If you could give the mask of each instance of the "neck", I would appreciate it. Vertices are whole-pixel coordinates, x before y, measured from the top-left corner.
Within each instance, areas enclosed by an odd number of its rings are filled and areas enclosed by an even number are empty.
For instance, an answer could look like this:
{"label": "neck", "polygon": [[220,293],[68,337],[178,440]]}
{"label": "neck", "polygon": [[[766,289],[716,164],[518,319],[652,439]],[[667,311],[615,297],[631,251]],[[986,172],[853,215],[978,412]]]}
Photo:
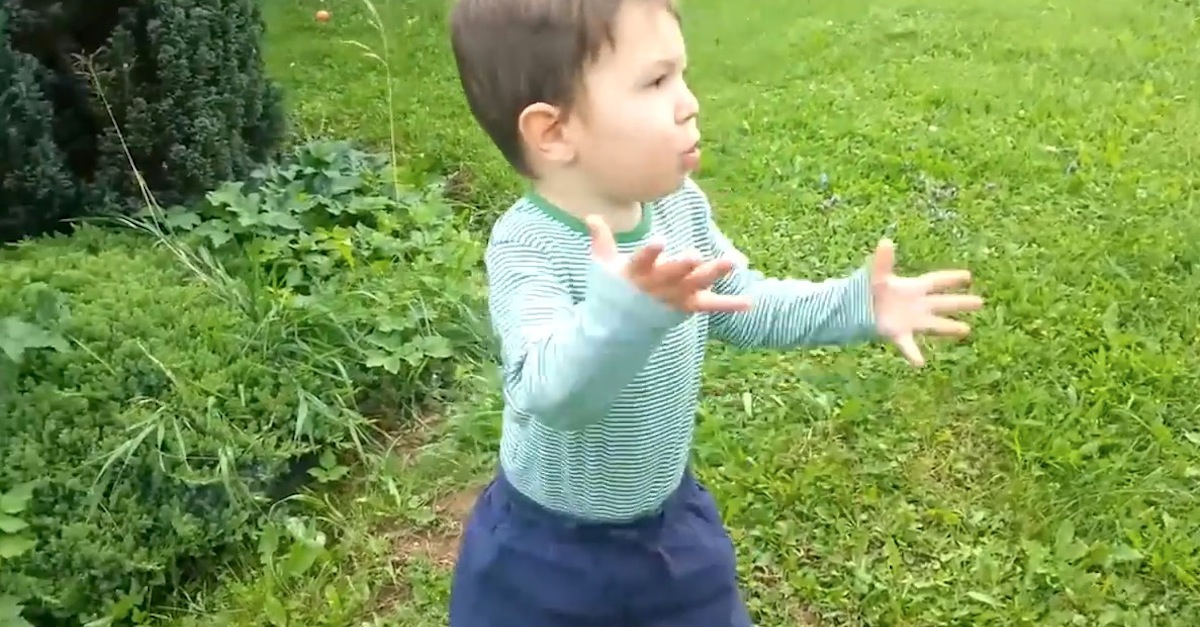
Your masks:
{"label": "neck", "polygon": [[538,181],[534,186],[534,190],[547,201],[561,210],[583,220],[592,215],[597,215],[603,218],[613,232],[618,233],[634,229],[642,219],[642,204],[635,201],[620,201],[594,193],[582,185],[557,185],[550,181]]}

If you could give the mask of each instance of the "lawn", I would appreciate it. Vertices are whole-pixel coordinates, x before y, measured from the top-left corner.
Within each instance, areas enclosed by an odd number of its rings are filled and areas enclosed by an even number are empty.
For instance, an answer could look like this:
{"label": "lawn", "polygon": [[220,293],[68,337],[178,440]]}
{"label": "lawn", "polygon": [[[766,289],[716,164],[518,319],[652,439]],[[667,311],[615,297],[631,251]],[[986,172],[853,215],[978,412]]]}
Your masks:
{"label": "lawn", "polygon": [[[699,473],[717,496],[738,547],[748,599],[759,625],[1200,625],[1200,304],[1200,184],[1200,106],[1197,7],[1181,1],[892,0],[832,2],[686,0],[684,13],[707,148],[700,180],[713,197],[723,227],[767,273],[820,278],[852,269],[884,233],[894,234],[906,273],[947,265],[970,267],[987,302],[969,342],[929,346],[930,367],[915,372],[887,347],[746,354],[713,347],[695,451]],[[292,553],[296,563],[315,555],[315,565],[290,578],[292,564],[251,557],[193,596],[177,626],[264,625],[264,615],[289,617],[290,625],[443,625],[456,522],[494,462],[499,405],[485,371],[472,400],[398,438],[394,453],[335,493],[311,494],[324,542]],[[452,173],[483,223],[508,203],[517,184],[471,122],[458,91],[445,31],[446,0],[380,0],[383,39],[359,0],[333,1],[331,23],[315,24],[316,1],[269,3],[269,58],[302,134],[353,138],[380,147],[396,146],[407,171]],[[387,53],[388,68],[347,40]]]}

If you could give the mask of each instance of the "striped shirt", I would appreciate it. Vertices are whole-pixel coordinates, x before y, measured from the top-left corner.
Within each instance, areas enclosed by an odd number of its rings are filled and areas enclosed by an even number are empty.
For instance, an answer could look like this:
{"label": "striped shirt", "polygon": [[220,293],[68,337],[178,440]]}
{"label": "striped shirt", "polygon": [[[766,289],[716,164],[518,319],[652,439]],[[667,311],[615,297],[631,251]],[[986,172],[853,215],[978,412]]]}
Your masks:
{"label": "striped shirt", "polygon": [[707,258],[728,256],[738,260],[736,269],[713,286],[716,293],[749,295],[753,309],[735,314],[683,314],[648,296],[591,258],[587,225],[532,194],[519,199],[495,222],[486,253],[490,317],[501,344],[504,407],[500,456],[505,475],[519,491],[549,509],[594,522],[624,522],[657,511],[679,482],[690,455],[705,351],[710,338],[748,348],[782,348],[863,341],[876,337],[867,272],[861,269],[849,277],[820,282],[767,278],[749,269],[744,257],[715,226],[707,196],[689,179],[678,191],[643,207],[641,222],[632,230],[616,234],[619,253],[630,254],[656,236],[666,242],[665,254],[678,254],[694,248]]}

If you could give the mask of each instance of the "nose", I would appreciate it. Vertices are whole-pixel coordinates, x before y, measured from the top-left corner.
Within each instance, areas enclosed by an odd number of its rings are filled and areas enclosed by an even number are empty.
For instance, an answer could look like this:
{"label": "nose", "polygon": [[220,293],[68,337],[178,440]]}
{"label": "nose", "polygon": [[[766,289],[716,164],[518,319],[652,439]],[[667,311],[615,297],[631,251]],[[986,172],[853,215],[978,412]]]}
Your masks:
{"label": "nose", "polygon": [[679,123],[686,123],[692,120],[698,116],[699,108],[699,104],[698,100],[686,83],[681,82],[682,87],[681,92],[677,106],[677,113],[676,118]]}

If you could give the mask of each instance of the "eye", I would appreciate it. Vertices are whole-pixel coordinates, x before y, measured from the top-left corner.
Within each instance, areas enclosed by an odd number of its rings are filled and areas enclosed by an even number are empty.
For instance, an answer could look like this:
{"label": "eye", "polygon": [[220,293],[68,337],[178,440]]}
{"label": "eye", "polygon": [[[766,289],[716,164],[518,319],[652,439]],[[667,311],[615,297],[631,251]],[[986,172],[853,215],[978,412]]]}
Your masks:
{"label": "eye", "polygon": [[670,74],[662,74],[651,81],[648,85],[650,87],[661,87],[670,78]]}

